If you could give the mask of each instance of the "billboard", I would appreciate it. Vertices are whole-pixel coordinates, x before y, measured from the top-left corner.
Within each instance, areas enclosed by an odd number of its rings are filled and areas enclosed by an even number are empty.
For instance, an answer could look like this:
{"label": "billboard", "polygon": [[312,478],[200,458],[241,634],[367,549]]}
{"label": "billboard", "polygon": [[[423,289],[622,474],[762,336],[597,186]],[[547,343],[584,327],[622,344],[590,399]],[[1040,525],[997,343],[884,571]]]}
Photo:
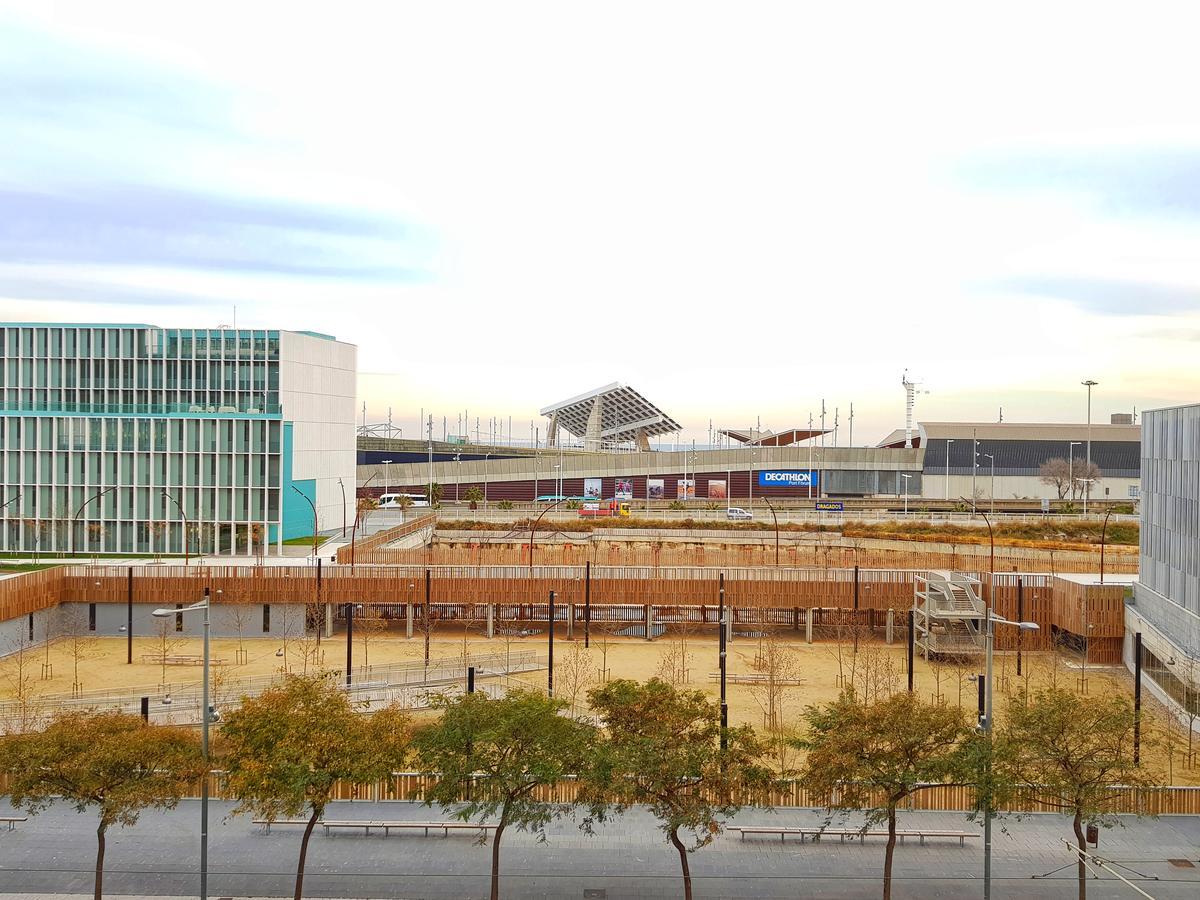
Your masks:
{"label": "billboard", "polygon": [[677,479],[677,499],[695,499],[695,483],[694,479]]}
{"label": "billboard", "polygon": [[647,499],[654,500],[660,500],[664,498],[664,479],[658,478],[647,478]]}
{"label": "billboard", "polygon": [[818,481],[818,473],[806,470],[759,470],[757,483],[758,487],[787,487],[816,488]]}
{"label": "billboard", "polygon": [[614,492],[614,499],[619,500],[633,500],[633,484],[632,480],[619,477],[615,479]]}
{"label": "billboard", "polygon": [[602,479],[598,478],[584,478],[584,496],[585,500],[596,499],[600,499],[602,492]]}
{"label": "billboard", "polygon": [[727,484],[725,480],[714,480],[710,479],[707,483],[707,495],[708,499],[727,499]]}

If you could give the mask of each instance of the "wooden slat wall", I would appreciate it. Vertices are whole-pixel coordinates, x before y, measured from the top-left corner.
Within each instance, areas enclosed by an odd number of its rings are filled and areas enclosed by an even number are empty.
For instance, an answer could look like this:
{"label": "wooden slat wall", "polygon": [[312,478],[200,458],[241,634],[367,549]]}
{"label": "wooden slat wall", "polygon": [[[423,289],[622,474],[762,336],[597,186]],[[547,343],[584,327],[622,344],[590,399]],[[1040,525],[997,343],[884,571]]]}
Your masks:
{"label": "wooden slat wall", "polygon": [[64,571],[60,566],[40,571],[0,579],[0,621],[9,620],[55,606],[62,595],[64,580]]}
{"label": "wooden slat wall", "polygon": [[[214,603],[271,604],[355,603],[390,604],[424,603],[426,568],[419,566],[334,566],[324,569],[319,587],[315,567],[186,566],[122,567],[103,566],[63,567],[0,580],[0,610],[8,620],[61,602],[125,603],[130,570],[133,574],[133,603],[163,605],[194,602],[209,586]],[[754,621],[745,610],[790,611],[816,609],[896,610],[900,615],[912,607],[916,570],[859,569],[856,605],[853,569],[751,567],[705,568],[690,566],[591,566],[591,601],[595,607],[658,607],[660,618],[676,607],[696,608],[685,617],[708,621],[702,609],[719,604],[719,575],[725,573],[726,603],[737,612],[737,621]],[[997,628],[997,648],[1049,649],[1059,630],[1081,635],[1090,623],[1089,661],[1119,664],[1124,630],[1124,585],[1087,584],[1046,574],[1005,574],[994,576],[994,601],[997,614],[1011,620],[1018,619],[1017,584],[1021,585],[1023,617],[1042,626],[1036,633]],[[450,616],[460,603],[529,607],[519,614],[523,619],[544,620],[549,591],[554,590],[561,605],[584,603],[584,566],[450,566],[429,568],[432,603],[446,605]],[[986,597],[990,578],[981,573]]]}

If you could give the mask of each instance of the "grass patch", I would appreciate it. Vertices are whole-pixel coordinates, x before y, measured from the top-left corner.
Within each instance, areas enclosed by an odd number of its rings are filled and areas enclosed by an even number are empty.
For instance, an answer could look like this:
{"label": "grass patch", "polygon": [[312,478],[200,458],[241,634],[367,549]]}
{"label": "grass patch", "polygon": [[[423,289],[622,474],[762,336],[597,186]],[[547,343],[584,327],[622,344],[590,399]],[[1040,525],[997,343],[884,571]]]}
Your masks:
{"label": "grass patch", "polygon": [[[287,539],[282,541],[283,545],[288,546],[311,546],[314,540],[312,535],[304,536]],[[318,547],[322,544],[329,540],[329,537],[318,535],[316,541]]]}
{"label": "grass patch", "polygon": [[62,563],[0,563],[0,573],[14,573],[39,571],[55,567]]}

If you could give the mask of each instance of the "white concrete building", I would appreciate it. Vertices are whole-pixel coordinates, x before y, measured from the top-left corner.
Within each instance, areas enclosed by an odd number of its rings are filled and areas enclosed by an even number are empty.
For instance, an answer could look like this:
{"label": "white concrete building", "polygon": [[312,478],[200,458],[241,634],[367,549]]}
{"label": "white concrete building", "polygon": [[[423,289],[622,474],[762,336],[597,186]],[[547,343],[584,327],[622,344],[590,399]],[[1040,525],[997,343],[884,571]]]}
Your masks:
{"label": "white concrete building", "polygon": [[355,466],[354,429],[356,347],[316,333],[250,329],[168,329],[136,324],[7,323],[0,326],[0,547],[11,552],[54,551],[86,553],[174,552],[246,554],[313,531],[313,503],[320,529],[335,527],[353,515]]}

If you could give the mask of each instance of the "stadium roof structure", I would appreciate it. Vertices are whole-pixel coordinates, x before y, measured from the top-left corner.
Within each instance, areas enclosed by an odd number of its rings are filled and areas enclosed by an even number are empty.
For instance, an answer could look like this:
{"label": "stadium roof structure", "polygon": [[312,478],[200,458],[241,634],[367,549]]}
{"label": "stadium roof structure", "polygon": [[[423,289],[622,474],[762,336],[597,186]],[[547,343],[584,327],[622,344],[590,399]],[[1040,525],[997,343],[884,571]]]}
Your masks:
{"label": "stadium roof structure", "polygon": [[831,429],[792,428],[778,432],[732,429],[722,429],[720,433],[744,444],[752,446],[773,446],[777,447],[788,446],[831,432]]}
{"label": "stadium roof structure", "polygon": [[551,417],[554,422],[573,435],[585,439],[585,448],[597,450],[614,443],[635,442],[648,450],[648,438],[681,430],[681,425],[631,387],[618,383],[613,383],[541,409],[539,414]]}

